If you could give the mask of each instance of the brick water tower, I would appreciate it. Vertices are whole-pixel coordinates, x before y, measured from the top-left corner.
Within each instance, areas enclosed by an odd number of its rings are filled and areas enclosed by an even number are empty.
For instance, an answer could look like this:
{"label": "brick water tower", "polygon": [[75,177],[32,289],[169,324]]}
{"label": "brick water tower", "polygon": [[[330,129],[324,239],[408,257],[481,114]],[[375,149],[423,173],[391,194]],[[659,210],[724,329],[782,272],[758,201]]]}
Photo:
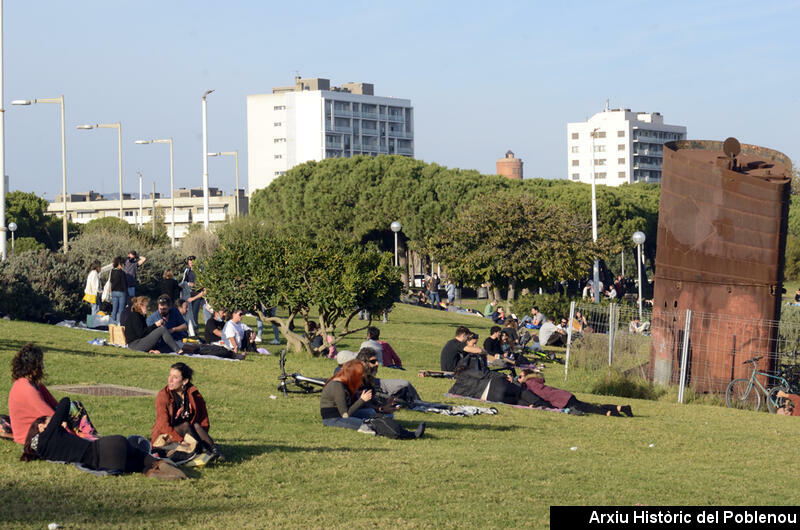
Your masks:
{"label": "brick water tower", "polygon": [[504,158],[497,160],[496,165],[497,174],[512,179],[522,180],[523,176],[523,161],[514,157],[514,153],[510,150],[506,152],[506,153]]}

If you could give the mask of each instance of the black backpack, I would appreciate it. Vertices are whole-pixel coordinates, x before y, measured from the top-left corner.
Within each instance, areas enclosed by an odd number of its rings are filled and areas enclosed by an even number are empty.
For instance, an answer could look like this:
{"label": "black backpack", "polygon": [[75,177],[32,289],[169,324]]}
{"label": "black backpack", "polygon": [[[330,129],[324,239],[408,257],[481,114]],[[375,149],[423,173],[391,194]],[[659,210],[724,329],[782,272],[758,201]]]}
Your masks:
{"label": "black backpack", "polygon": [[378,436],[382,436],[394,439],[411,439],[415,438],[415,433],[404,428],[398,422],[391,418],[377,413],[376,415],[368,419],[364,420],[364,423],[372,428]]}

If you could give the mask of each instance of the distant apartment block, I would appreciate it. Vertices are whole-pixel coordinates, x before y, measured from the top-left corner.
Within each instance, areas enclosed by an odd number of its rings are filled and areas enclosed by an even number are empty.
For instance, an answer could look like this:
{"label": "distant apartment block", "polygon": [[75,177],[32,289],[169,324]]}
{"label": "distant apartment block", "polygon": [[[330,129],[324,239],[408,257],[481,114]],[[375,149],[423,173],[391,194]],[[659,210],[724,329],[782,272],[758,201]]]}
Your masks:
{"label": "distant apartment block", "polygon": [[267,186],[273,180],[295,166],[307,161],[361,155],[395,154],[414,157],[414,129],[413,108],[409,99],[374,96],[374,85],[367,83],[346,83],[339,87],[332,87],[328,79],[316,78],[304,79],[296,77],[294,86],[274,87],[271,94],[248,95],[247,100],[248,169],[249,193]]}
{"label": "distant apartment block", "polygon": [[[67,194],[67,213],[69,220],[75,223],[84,224],[92,220],[104,217],[119,217],[119,209],[120,203],[118,194],[107,196],[92,191],[85,193]],[[178,241],[185,236],[191,224],[204,222],[203,195],[203,188],[175,189],[175,237]],[[209,188],[209,223],[218,223],[226,221],[235,214],[235,195],[223,195],[222,191],[216,188]],[[123,213],[125,221],[135,225],[150,223],[153,215],[153,196],[144,196],[142,202],[142,218],[139,218],[139,200],[126,192],[123,196]],[[157,193],[155,197],[155,207],[157,215],[162,216],[167,230],[168,236],[172,236],[172,199],[162,197]],[[49,203],[47,213],[62,218],[64,205],[60,193],[54,202]],[[240,214],[247,214],[249,203],[243,190],[238,190]]]}
{"label": "distant apartment block", "polygon": [[586,122],[567,123],[567,178],[574,181],[591,182],[593,173],[597,183],[614,186],[625,183],[646,182],[661,182],[662,147],[665,142],[686,139],[687,127],[665,124],[661,113],[632,112],[628,109],[607,109],[586,120]]}
{"label": "distant apartment block", "polygon": [[514,153],[510,150],[505,153],[504,158],[498,159],[496,163],[496,170],[497,174],[508,178],[521,180],[523,177],[523,160],[515,158]]}

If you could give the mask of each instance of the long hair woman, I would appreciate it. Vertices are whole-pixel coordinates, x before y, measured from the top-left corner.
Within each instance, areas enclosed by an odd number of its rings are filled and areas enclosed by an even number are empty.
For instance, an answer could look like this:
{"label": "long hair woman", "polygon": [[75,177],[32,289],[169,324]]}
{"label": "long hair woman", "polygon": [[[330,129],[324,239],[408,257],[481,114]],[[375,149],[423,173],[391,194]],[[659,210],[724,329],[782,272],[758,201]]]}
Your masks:
{"label": "long hair woman", "polygon": [[210,426],[205,400],[192,382],[193,370],[182,361],[171,366],[166,385],[156,396],[156,420],[151,433],[151,442],[154,447],[177,445],[174,449],[186,453],[199,452],[199,456],[192,461],[192,465],[203,465],[215,459],[224,460],[222,453],[208,433]]}
{"label": "long hair woman", "polygon": [[97,314],[99,307],[98,295],[100,295],[100,279],[99,274],[101,270],[101,264],[99,260],[94,260],[89,267],[85,288],[83,300],[90,304],[91,310],[91,316],[93,317]]}
{"label": "long hair woman", "polygon": [[173,338],[166,326],[166,319],[161,318],[148,327],[145,317],[150,301],[146,295],[132,298],[132,304],[130,315],[127,319],[125,327],[125,338],[130,349],[154,353],[160,353],[155,347],[160,340],[164,341],[173,352],[182,353],[182,349]]}
{"label": "long hair woman", "polygon": [[[15,443],[25,444],[26,436],[31,425],[36,419],[42,416],[52,416],[58,403],[51,394],[42,381],[44,377],[43,350],[32,343],[27,343],[13,357],[11,363],[11,374],[13,382],[8,398],[8,405],[11,427]],[[98,438],[97,432],[88,417],[83,406],[80,402],[72,402],[69,413],[68,428],[76,435],[91,440]]]}
{"label": "long hair woman", "polygon": [[364,366],[362,362],[354,359],[343,364],[339,372],[329,379],[322,391],[320,401],[320,409],[323,426],[346,428],[367,433],[374,434],[373,430],[364,424],[363,419],[353,416],[357,411],[368,404],[374,398],[371,388],[358,393],[364,377]]}

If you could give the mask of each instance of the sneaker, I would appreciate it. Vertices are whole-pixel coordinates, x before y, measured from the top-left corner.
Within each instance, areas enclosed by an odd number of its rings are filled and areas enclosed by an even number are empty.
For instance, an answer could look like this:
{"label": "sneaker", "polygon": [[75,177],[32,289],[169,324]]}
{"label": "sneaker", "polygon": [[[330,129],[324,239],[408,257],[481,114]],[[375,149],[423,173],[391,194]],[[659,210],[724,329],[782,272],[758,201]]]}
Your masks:
{"label": "sneaker", "polygon": [[414,433],[414,437],[417,438],[421,438],[424,434],[426,427],[426,423],[424,422],[420,422],[417,428]]}
{"label": "sneaker", "polygon": [[269,342],[270,345],[279,345],[281,341],[277,340],[274,339]]}
{"label": "sneaker", "polygon": [[184,464],[187,467],[203,467],[214,459],[214,457],[211,453],[205,452],[198,455]]}
{"label": "sneaker", "polygon": [[357,432],[364,433],[362,434],[376,435],[377,433],[370,426],[366,424],[362,424],[358,429]]}
{"label": "sneaker", "polygon": [[262,338],[260,337],[256,337],[253,342],[260,343],[262,342]]}
{"label": "sneaker", "polygon": [[226,460],[224,455],[222,453],[217,445],[214,445],[211,449],[210,453],[211,453],[214,459],[215,460],[219,462],[223,462]]}

